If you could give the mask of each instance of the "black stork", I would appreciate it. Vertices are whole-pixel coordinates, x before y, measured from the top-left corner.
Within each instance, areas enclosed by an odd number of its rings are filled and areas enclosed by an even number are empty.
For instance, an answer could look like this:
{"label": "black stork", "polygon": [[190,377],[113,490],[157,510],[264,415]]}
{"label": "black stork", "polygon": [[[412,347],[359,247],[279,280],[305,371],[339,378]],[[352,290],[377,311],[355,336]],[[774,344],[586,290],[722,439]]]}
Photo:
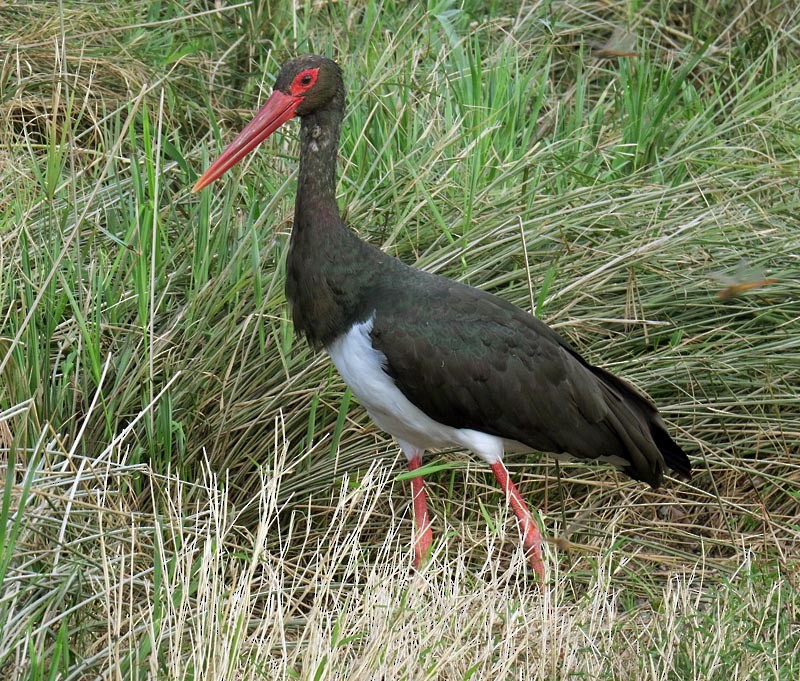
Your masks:
{"label": "black stork", "polygon": [[[420,467],[425,450],[450,447],[469,449],[489,464],[518,520],[526,554],[540,581],[545,577],[539,528],[503,464],[504,450],[536,450],[560,456],[611,463],[633,478],[659,487],[666,467],[687,478],[692,468],[684,451],[673,441],[653,404],[623,380],[587,362],[549,326],[501,298],[457,282],[412,268],[359,239],[341,220],[335,194],[338,145],[346,94],[340,69],[334,61],[317,55],[305,55],[288,61],[279,71],[273,92],[257,114],[192,187],[195,193],[215,181],[292,117],[301,118],[299,174],[287,270],[286,292],[295,326],[313,346],[324,346],[345,382],[377,425],[396,438],[412,472]],[[422,476],[411,478],[416,529],[415,566],[420,568],[433,541]]]}

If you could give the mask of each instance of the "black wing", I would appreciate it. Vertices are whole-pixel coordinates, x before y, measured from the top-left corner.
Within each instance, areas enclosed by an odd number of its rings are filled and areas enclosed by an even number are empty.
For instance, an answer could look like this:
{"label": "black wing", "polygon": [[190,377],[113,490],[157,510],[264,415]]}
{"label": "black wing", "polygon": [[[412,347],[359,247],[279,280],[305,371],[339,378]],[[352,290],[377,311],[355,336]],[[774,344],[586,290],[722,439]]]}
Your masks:
{"label": "black wing", "polygon": [[559,335],[542,322],[500,298],[446,279],[416,271],[403,282],[403,293],[387,304],[386,292],[372,328],[373,345],[388,358],[387,370],[405,396],[432,418],[451,427],[474,429],[521,442],[535,450],[570,454],[579,458],[618,457],[628,463],[622,469],[633,478],[658,486],[662,480],[664,464],[687,477],[692,469],[684,451],[672,440],[654,406],[626,382],[584,361]]}

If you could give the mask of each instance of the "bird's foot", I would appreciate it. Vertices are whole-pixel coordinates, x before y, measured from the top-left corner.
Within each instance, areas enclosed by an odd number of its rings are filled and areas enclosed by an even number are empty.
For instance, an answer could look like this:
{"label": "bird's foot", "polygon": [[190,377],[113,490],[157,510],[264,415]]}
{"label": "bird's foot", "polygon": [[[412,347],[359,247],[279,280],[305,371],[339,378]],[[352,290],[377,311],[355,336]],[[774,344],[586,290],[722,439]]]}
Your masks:
{"label": "bird's foot", "polygon": [[545,572],[542,548],[542,538],[537,524],[530,511],[524,519],[518,515],[518,519],[523,532],[523,545],[531,567],[536,574],[539,582],[544,584],[545,578]]}

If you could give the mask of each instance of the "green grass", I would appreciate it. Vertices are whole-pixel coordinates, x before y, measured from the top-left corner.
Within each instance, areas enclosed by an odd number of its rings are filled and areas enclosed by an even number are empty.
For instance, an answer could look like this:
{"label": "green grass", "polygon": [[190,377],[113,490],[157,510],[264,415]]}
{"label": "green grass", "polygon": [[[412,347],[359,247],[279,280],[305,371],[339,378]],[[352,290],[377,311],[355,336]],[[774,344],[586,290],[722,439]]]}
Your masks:
{"label": "green grass", "polygon": [[[0,517],[0,671],[5,679],[284,678],[794,679],[798,677],[800,504],[800,191],[800,17],[788,4],[600,3],[354,2],[218,4],[121,1],[101,11],[84,3],[12,5],[0,12],[0,450],[4,474]],[[460,451],[434,454],[425,463],[436,538],[432,560],[420,576],[410,570],[409,481],[392,441],[372,425],[326,360],[294,334],[282,283],[293,207],[297,125],[289,125],[245,163],[199,196],[188,193],[195,179],[263,100],[283,59],[313,49],[340,60],[349,89],[340,160],[340,206],[361,237],[415,265],[502,295],[554,325],[591,360],[630,379],[653,397],[698,470],[693,480],[654,492],[601,467],[556,464],[538,455],[508,457],[521,493],[541,510],[548,546],[549,585],[539,593],[527,576],[513,520],[484,466]],[[767,277],[776,281],[744,291],[741,286]]]}

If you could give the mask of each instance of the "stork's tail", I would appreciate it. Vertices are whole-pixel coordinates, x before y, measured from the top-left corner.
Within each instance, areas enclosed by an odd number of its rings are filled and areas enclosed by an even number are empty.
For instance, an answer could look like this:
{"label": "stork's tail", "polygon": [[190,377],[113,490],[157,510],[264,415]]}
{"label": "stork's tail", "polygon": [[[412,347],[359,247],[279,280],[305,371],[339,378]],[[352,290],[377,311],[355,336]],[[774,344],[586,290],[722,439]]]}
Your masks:
{"label": "stork's tail", "polygon": [[687,480],[691,478],[692,471],[692,467],[687,455],[665,430],[659,417],[658,422],[650,421],[650,431],[655,443],[662,455],[666,466],[675,472],[677,476]]}
{"label": "stork's tail", "polygon": [[[602,382],[611,393],[616,395],[618,401],[610,400],[609,405],[614,413],[615,428],[622,441],[627,444],[630,465],[623,469],[631,477],[648,483],[655,488],[661,485],[663,474],[663,467],[656,457],[656,449],[664,465],[686,480],[691,477],[692,467],[687,455],[668,433],[665,425],[655,406],[650,399],[624,380],[598,367],[590,366],[591,370]],[[638,422],[638,427],[633,424]]]}

